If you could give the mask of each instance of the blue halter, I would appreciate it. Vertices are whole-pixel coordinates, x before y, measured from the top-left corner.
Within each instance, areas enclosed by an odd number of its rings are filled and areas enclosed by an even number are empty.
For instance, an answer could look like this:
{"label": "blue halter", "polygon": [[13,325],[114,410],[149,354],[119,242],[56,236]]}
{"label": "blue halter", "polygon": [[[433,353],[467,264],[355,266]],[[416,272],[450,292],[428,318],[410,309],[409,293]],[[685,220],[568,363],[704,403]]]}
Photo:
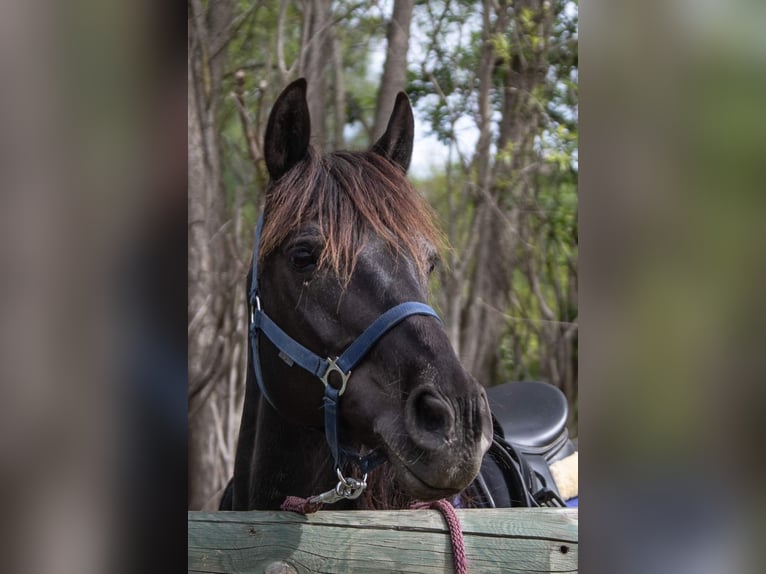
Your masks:
{"label": "blue halter", "polygon": [[[273,408],[277,410],[266,390],[263,380],[259,357],[259,332],[267,337],[279,350],[281,355],[290,364],[296,364],[319,379],[325,386],[323,403],[326,439],[339,474],[345,462],[355,462],[364,474],[385,461],[385,454],[378,450],[374,450],[363,457],[340,447],[338,433],[338,408],[340,398],[344,393],[353,369],[366,355],[383,335],[403,320],[413,315],[426,315],[441,319],[429,305],[417,302],[401,303],[386,311],[370,324],[340,356],[334,359],[320,357],[293,339],[272,320],[261,307],[258,284],[258,258],[263,219],[262,213],[256,227],[252,265],[252,275],[249,293],[250,315],[250,335],[254,370],[257,383],[262,394]],[[340,388],[335,388],[329,381],[331,373],[337,373],[340,380]]]}

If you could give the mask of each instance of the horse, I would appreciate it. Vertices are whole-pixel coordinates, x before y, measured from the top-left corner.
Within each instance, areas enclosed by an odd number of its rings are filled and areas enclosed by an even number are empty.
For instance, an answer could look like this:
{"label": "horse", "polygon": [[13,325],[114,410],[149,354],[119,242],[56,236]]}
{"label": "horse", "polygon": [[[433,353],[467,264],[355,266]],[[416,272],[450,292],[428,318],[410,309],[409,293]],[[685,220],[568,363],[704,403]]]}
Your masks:
{"label": "horse", "polygon": [[[246,389],[233,477],[221,508],[236,510],[276,510],[288,496],[309,497],[327,491],[336,508],[402,508],[413,502],[455,497],[475,479],[492,441],[493,428],[486,392],[461,364],[436,313],[427,304],[429,279],[443,242],[431,209],[406,177],[413,150],[414,121],[410,101],[402,91],[398,94],[385,132],[368,151],[319,153],[312,145],[306,81],[300,78],[286,87],[275,102],[268,119],[263,148],[269,178],[248,281],[251,317]],[[353,370],[340,365],[354,353]]]}

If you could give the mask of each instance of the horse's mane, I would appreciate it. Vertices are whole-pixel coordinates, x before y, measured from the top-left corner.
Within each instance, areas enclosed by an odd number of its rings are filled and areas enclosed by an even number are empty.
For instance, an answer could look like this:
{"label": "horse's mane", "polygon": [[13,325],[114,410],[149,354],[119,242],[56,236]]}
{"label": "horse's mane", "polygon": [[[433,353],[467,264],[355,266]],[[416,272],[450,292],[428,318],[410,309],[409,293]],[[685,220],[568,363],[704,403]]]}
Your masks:
{"label": "horse's mane", "polygon": [[378,153],[340,151],[321,155],[310,146],[306,157],[278,180],[269,185],[265,209],[267,215],[262,233],[260,258],[264,259],[289,236],[311,222],[317,225],[325,244],[323,252],[319,256],[318,267],[332,270],[346,284],[353,271],[358,256],[370,232],[378,235],[392,248],[410,255],[424,277],[427,271],[429,254],[424,247],[429,244],[438,249],[444,245],[443,236],[435,225],[431,208],[407,179],[403,170]]}

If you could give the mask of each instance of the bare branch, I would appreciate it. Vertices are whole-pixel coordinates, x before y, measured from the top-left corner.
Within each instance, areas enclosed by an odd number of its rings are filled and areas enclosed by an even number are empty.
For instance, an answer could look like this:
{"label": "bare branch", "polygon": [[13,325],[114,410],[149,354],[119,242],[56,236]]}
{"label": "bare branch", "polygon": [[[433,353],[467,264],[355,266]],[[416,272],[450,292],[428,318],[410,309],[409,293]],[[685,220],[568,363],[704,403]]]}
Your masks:
{"label": "bare branch", "polygon": [[245,74],[242,70],[238,70],[235,76],[236,80],[236,89],[231,95],[236,105],[242,128],[247,144],[249,154],[254,167],[258,169],[258,163],[263,157],[260,147],[251,127],[244,98],[244,86]]}
{"label": "bare branch", "polygon": [[292,70],[288,70],[285,62],[284,49],[284,24],[288,0],[282,0],[278,17],[277,28],[277,40],[276,44],[278,69],[279,69],[281,78],[283,85],[285,82],[286,84]]}
{"label": "bare branch", "polygon": [[578,322],[576,321],[571,322],[555,320],[551,320],[532,317],[522,317],[511,315],[503,311],[479,298],[476,302],[488,309],[501,316],[505,319],[512,322],[519,322],[537,324],[547,324],[561,326],[567,326],[567,332],[572,333],[572,334],[578,330]]}

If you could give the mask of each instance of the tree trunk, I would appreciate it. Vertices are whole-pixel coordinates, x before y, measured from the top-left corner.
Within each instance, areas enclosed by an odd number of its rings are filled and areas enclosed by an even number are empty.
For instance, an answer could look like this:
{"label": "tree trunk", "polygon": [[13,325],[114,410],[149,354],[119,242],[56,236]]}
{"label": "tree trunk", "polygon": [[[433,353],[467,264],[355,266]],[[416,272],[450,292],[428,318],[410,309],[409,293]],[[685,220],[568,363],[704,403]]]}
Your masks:
{"label": "tree trunk", "polygon": [[507,7],[499,6],[493,20],[495,3],[485,0],[483,6],[482,50],[478,73],[479,85],[479,138],[474,159],[476,171],[477,206],[472,227],[477,238],[465,255],[472,260],[469,279],[470,286],[464,302],[461,320],[460,356],[469,372],[483,385],[490,386],[496,382],[497,361],[500,342],[505,323],[504,313],[507,308],[510,294],[511,266],[515,240],[509,227],[509,220],[503,216],[496,202],[498,191],[495,187],[497,161],[492,161],[491,152],[492,129],[491,100],[497,55],[492,39],[495,34],[504,31],[507,26],[509,16]]}
{"label": "tree trunk", "polygon": [[221,475],[220,453],[217,446],[216,405],[228,392],[224,377],[228,372],[228,342],[221,329],[230,294],[225,265],[228,250],[225,233],[221,233],[226,217],[219,136],[218,113],[225,52],[221,42],[232,21],[232,1],[226,0],[210,3],[206,12],[199,0],[193,0],[190,7],[188,73],[188,145],[189,177],[188,200],[189,234],[188,270],[189,276],[189,371],[188,500],[189,508],[199,508],[220,487]]}
{"label": "tree trunk", "polygon": [[507,322],[505,314],[509,304],[514,256],[517,238],[514,232],[514,223],[498,214],[496,207],[489,202],[485,202],[479,206],[477,216],[482,223],[479,227],[480,238],[478,242],[472,283],[465,309],[461,343],[461,358],[469,372],[483,385],[490,386],[497,383],[498,363],[500,344]]}
{"label": "tree trunk", "polygon": [[414,4],[413,0],[395,0],[393,9],[392,18],[388,28],[386,58],[377,99],[375,117],[372,133],[374,143],[385,131],[388,120],[394,104],[397,93],[405,89],[407,68],[407,53],[409,44],[410,26]]}
{"label": "tree trunk", "polygon": [[344,148],[344,129],[346,121],[346,97],[345,86],[343,76],[343,61],[338,33],[338,29],[334,29],[332,36],[333,70],[334,74],[334,110],[333,117],[334,121],[333,138],[333,146],[336,151]]}
{"label": "tree trunk", "polygon": [[305,4],[303,34],[301,52],[301,64],[298,75],[306,78],[308,85],[307,97],[311,123],[311,141],[321,151],[326,150],[326,119],[327,115],[326,110],[327,77],[332,63],[331,53],[333,48],[331,38],[332,4],[331,0],[311,0]]}

